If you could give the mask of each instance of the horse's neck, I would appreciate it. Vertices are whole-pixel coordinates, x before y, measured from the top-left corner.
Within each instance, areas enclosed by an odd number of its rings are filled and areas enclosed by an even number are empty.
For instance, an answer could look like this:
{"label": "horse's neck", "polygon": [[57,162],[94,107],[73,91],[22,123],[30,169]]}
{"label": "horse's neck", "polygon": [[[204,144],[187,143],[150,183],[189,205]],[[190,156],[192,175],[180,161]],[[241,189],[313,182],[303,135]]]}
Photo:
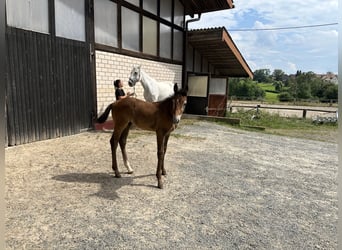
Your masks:
{"label": "horse's neck", "polygon": [[141,70],[141,80],[143,87],[149,89],[153,88],[153,85],[155,85],[155,80],[146,73],[145,72]]}
{"label": "horse's neck", "polygon": [[[144,95],[146,99],[150,99],[149,102],[152,99],[156,98],[158,94],[158,88],[156,80],[155,80],[146,73],[145,72],[141,70],[141,82],[145,92],[144,91]],[[155,101],[154,99],[153,101]]]}

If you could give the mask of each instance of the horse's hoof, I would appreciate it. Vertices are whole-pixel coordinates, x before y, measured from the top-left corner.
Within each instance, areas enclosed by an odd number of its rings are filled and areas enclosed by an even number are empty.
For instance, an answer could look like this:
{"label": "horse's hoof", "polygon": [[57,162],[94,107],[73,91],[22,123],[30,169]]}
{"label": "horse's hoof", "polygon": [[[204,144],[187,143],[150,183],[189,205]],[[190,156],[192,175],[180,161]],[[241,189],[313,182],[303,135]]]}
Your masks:
{"label": "horse's hoof", "polygon": [[128,171],[127,174],[133,174],[133,171]]}
{"label": "horse's hoof", "polygon": [[163,189],[163,184],[162,183],[158,183],[158,188]]}
{"label": "horse's hoof", "polygon": [[116,179],[117,178],[121,178],[121,174],[115,174]]}

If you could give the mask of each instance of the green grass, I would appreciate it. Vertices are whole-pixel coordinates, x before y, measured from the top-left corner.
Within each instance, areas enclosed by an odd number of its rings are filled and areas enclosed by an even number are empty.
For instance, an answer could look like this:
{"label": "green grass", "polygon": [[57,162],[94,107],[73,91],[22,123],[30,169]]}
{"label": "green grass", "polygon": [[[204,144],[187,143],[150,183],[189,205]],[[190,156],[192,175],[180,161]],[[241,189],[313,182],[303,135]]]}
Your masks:
{"label": "green grass", "polygon": [[266,92],[265,99],[266,102],[269,103],[277,103],[279,102],[278,95],[279,94],[268,92]]}
{"label": "green grass", "polygon": [[268,83],[258,83],[258,87],[259,85],[263,90],[268,91],[275,91],[275,89],[273,85]]}
{"label": "green grass", "polygon": [[273,85],[268,83],[258,83],[258,87],[259,85],[266,93],[265,98],[265,102],[270,103],[275,103],[279,102],[278,98],[278,94],[273,92],[275,91],[275,89]]}
{"label": "green grass", "polygon": [[253,111],[243,111],[241,110],[236,113],[232,113],[228,114],[228,117],[236,118],[240,118],[240,127],[244,129],[250,129],[254,127],[259,130],[263,127],[265,133],[287,136],[301,138],[316,140],[320,141],[337,142],[337,138],[338,124],[327,124],[317,125],[313,124],[312,119],[303,119],[294,117],[290,118],[282,117],[277,114],[271,114],[265,111],[260,111],[257,115],[255,110]]}

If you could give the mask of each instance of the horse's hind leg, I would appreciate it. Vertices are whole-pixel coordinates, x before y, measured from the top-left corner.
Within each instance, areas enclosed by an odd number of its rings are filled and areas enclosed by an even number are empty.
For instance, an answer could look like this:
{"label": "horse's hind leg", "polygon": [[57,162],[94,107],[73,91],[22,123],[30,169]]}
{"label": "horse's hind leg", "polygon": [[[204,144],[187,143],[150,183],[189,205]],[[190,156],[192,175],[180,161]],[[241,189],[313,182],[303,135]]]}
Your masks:
{"label": "horse's hind leg", "polygon": [[124,164],[126,167],[128,171],[128,174],[132,174],[133,172],[133,171],[128,160],[126,149],[126,143],[129,132],[130,126],[131,128],[131,124],[128,124],[128,125],[124,130],[121,135],[119,142],[122,153]]}
{"label": "horse's hind leg", "polygon": [[114,131],[111,138],[110,142],[111,146],[112,158],[112,168],[115,173],[115,177],[120,178],[121,176],[118,169],[117,161],[116,156],[116,152],[119,140],[121,133],[117,132],[119,131]]}

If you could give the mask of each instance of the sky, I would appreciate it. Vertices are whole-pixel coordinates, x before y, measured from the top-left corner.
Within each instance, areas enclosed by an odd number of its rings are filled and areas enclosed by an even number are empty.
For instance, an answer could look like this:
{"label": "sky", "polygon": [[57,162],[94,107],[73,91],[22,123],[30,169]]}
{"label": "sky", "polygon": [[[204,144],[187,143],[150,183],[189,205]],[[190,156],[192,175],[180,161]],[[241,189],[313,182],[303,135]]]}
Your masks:
{"label": "sky", "polygon": [[[253,0],[234,0],[235,9],[232,9],[202,14],[200,21],[189,23],[189,29],[225,27],[244,58],[253,72],[258,69],[270,69],[272,74],[274,69],[281,69],[287,74],[295,74],[298,69],[304,72],[311,72],[323,74],[329,72],[338,73],[338,25],[332,25],[315,27],[283,29],[283,28],[307,26],[338,23],[338,0],[289,0],[285,1]],[[257,29],[273,29],[282,28],[277,30],[254,30]],[[244,29],[251,29],[254,31],[240,31]]]}

